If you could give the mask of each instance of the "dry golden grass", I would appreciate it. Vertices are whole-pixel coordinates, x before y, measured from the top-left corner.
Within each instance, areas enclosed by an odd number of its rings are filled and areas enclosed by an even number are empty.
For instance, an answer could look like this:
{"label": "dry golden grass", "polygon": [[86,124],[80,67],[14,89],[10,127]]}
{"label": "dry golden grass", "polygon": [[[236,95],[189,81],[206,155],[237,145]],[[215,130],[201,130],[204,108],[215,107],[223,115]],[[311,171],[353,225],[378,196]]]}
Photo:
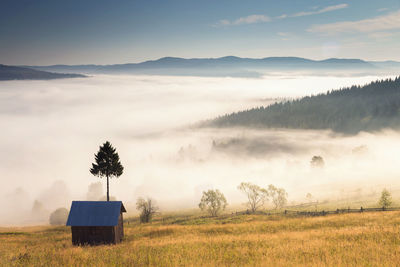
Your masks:
{"label": "dry golden grass", "polygon": [[199,220],[192,220],[195,224],[189,225],[165,224],[141,225],[134,223],[126,224],[124,242],[117,245],[106,245],[91,247],[74,247],[71,243],[70,229],[66,227],[48,227],[0,228],[0,263],[5,266],[161,266],[241,266],[245,265],[264,266],[400,266],[400,212],[377,212],[375,213],[349,214],[310,218],[288,218],[257,215],[243,215],[223,221],[216,219],[203,219],[202,224],[197,224]]}

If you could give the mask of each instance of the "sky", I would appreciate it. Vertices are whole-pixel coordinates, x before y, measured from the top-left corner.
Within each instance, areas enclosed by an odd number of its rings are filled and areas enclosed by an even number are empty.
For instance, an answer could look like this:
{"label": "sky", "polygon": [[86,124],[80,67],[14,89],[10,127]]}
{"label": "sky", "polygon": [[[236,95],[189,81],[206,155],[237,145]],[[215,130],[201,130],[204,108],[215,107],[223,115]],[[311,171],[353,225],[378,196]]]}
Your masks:
{"label": "sky", "polygon": [[379,1],[367,0],[311,0],[283,1],[237,0],[148,0],[136,1],[120,0],[116,1],[100,0],[0,0],[0,64],[17,65],[86,64],[112,64],[144,61],[169,56],[190,58],[199,57],[220,57],[229,55],[258,58],[273,56],[295,56],[316,59],[323,59],[332,57],[347,58],[359,58],[367,60],[400,60],[399,46],[400,40],[400,0],[383,0]]}

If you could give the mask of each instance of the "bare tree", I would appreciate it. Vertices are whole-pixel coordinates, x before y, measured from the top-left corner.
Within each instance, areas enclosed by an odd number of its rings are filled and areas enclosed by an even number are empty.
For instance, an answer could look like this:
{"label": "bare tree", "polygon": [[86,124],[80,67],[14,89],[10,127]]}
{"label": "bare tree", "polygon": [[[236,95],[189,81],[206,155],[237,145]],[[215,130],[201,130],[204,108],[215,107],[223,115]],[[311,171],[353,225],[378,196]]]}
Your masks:
{"label": "bare tree", "polygon": [[248,200],[247,205],[253,213],[257,211],[257,209],[258,209],[264,205],[265,201],[269,200],[268,199],[268,194],[267,190],[255,184],[242,182],[238,187],[238,189],[244,193],[247,196]]}
{"label": "bare tree", "polygon": [[274,186],[272,184],[268,186],[268,191],[267,189],[268,195],[271,198],[274,205],[274,209],[276,209],[281,208],[285,206],[287,202],[287,197],[288,195],[286,191],[282,188],[278,188]]}
{"label": "bare tree", "polygon": [[207,210],[211,215],[212,216],[216,216],[226,208],[227,204],[226,198],[224,196],[218,189],[217,190],[213,190],[203,191],[203,195],[199,204],[199,208],[202,210]]}
{"label": "bare tree", "polygon": [[136,206],[137,210],[141,211],[140,218],[140,222],[143,223],[147,223],[151,221],[154,214],[157,212],[158,208],[154,200],[150,198],[145,199],[140,197],[140,198],[137,199]]}

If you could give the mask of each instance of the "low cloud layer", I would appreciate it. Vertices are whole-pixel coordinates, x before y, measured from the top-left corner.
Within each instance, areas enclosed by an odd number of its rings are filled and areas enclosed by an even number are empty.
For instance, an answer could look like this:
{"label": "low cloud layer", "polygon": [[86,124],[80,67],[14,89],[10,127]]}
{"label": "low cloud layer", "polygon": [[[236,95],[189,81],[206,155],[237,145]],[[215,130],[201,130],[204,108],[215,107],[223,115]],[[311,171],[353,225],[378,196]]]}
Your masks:
{"label": "low cloud layer", "polygon": [[[225,194],[230,204],[239,205],[245,200],[236,187],[241,181],[249,181],[265,186],[271,183],[288,190],[290,201],[301,201],[308,191],[319,198],[334,197],[342,190],[361,187],[366,191],[394,184],[397,178],[396,166],[400,163],[396,154],[400,149],[399,133],[388,131],[372,134],[363,133],[354,137],[338,136],[328,131],[261,130],[243,129],[198,129],[190,127],[193,123],[227,113],[270,103],[280,99],[298,97],[317,93],[354,84],[364,84],[378,78],[369,76],[361,77],[272,76],[261,79],[138,76],[117,76],[96,76],[85,79],[42,81],[18,81],[2,82],[0,93],[0,120],[2,127],[0,134],[0,171],[2,175],[0,224],[24,224],[43,223],[50,212],[60,207],[68,208],[71,200],[97,199],[103,192],[96,183],[101,182],[105,190],[105,180],[90,175],[89,170],[99,146],[108,139],[118,150],[125,172],[121,177],[110,181],[111,195],[125,202],[130,212],[134,213],[134,201],[141,196],[150,196],[157,200],[162,210],[196,207],[201,191],[211,188],[218,188]],[[309,166],[313,155],[323,156],[327,166],[322,170],[314,170]],[[42,215],[38,217],[31,216],[33,211]],[[353,152],[355,148],[364,146],[368,149],[357,149]]]}

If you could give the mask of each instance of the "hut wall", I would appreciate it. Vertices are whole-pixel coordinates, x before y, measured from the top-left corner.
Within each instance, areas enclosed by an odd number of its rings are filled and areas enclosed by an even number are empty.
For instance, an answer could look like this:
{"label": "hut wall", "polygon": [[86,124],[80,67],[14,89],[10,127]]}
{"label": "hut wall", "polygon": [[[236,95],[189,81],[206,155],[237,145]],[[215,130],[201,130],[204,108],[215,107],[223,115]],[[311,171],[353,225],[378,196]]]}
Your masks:
{"label": "hut wall", "polygon": [[123,220],[123,214],[121,211],[120,216],[118,221],[119,231],[119,237],[121,241],[122,241],[122,240],[124,236]]}
{"label": "hut wall", "polygon": [[118,224],[112,228],[114,228],[114,231],[116,243],[118,243],[122,241],[124,235],[123,228],[123,216],[121,211],[119,218],[118,219]]}
{"label": "hut wall", "polygon": [[116,243],[115,232],[114,227],[102,226],[104,227],[96,226],[71,226],[72,238],[72,243],[75,245],[80,245],[91,244],[89,245],[103,244]]}

